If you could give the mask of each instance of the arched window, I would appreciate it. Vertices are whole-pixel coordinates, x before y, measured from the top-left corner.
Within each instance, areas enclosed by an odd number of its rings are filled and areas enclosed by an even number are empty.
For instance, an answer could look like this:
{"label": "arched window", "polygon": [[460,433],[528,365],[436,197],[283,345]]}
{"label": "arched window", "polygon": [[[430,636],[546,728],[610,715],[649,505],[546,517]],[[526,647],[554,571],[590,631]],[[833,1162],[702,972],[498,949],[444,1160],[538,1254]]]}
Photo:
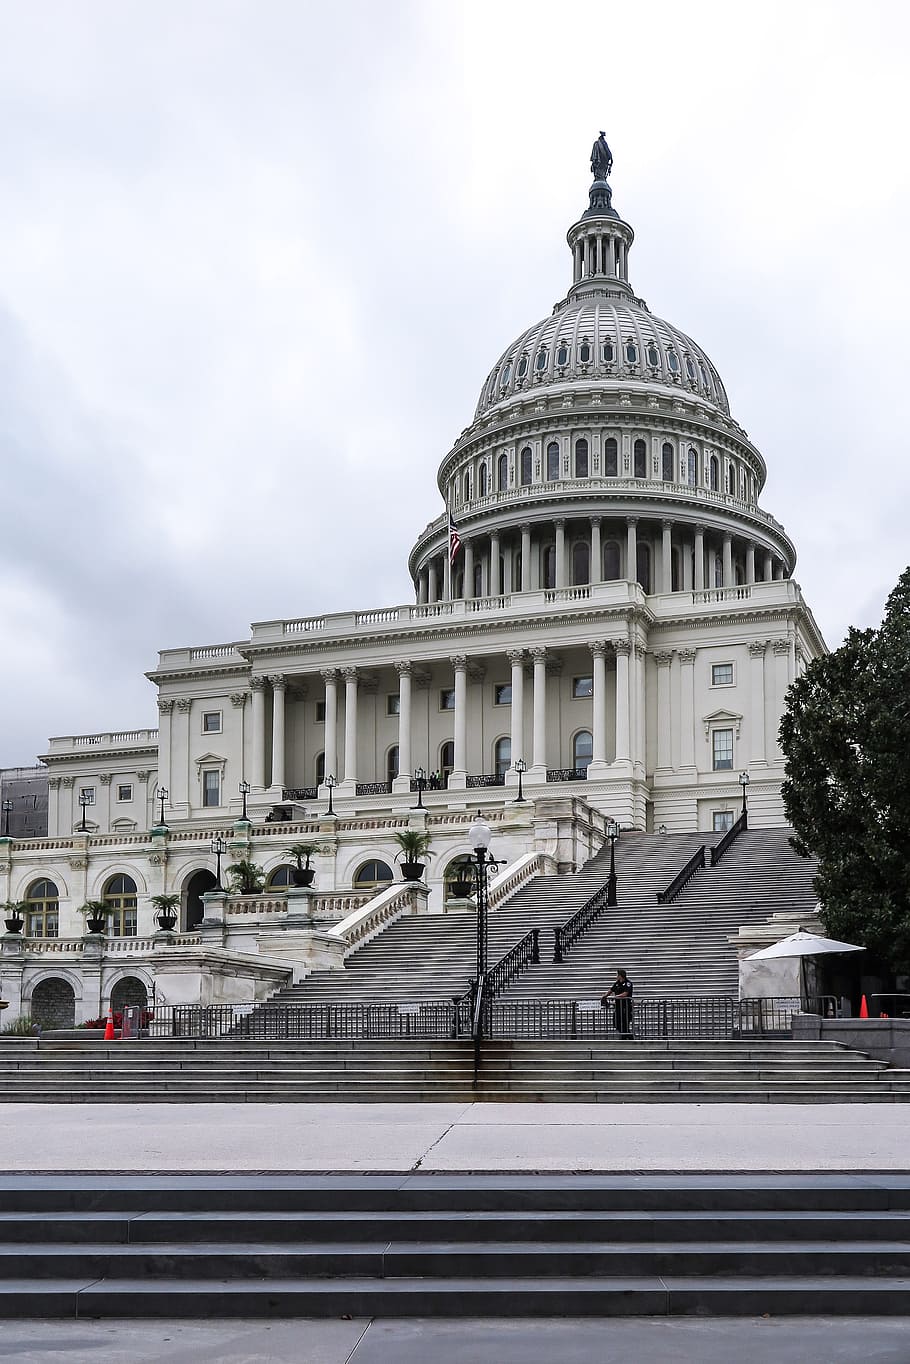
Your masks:
{"label": "arched window", "polygon": [[522,554],[520,550],[516,550],[514,557],[513,579],[512,581],[513,591],[522,591]]}
{"label": "arched window", "polygon": [[479,496],[486,496],[488,492],[488,469],[485,462],[480,465],[479,472]]}
{"label": "arched window", "polygon": [[483,596],[483,563],[480,561],[476,561],[473,570],[473,594],[475,598]]}
{"label": "arched window", "polygon": [[583,340],[580,345],[578,355],[579,363],[584,364],[590,363],[591,357],[591,346],[587,340]]}
{"label": "arched window", "polygon": [[554,544],[548,544],[542,550],[542,567],[543,587],[547,589],[556,588],[556,553]]}
{"label": "arched window", "polygon": [[716,455],[712,455],[710,459],[709,468],[709,485],[711,490],[715,491],[719,491],[719,463]]}
{"label": "arched window", "polygon": [[708,392],[710,391],[710,386],[705,366],[703,362],[699,361],[699,371],[704,389]]}
{"label": "arched window", "polygon": [[456,481],[453,486],[453,502],[456,507],[460,504],[460,491],[458,482]]}
{"label": "arched window", "polygon": [[655,344],[652,341],[647,348],[646,355],[649,366],[656,369],[660,363],[660,354]]}
{"label": "arched window", "polygon": [[581,585],[588,584],[590,580],[590,548],[587,542],[580,541],[573,544],[572,555],[572,585]]}
{"label": "arched window", "polygon": [[444,786],[447,782],[448,778],[454,768],[454,741],[445,741],[440,748],[439,770]]}
{"label": "arched window", "polygon": [[719,588],[723,587],[723,568],[722,557],[715,554],[713,564],[713,579],[715,588]]}
{"label": "arched window", "polygon": [[538,373],[542,373],[547,368],[547,351],[544,349],[540,349],[536,358],[536,369]]}
{"label": "arched window", "polygon": [[580,478],[587,478],[589,475],[589,451],[587,439],[580,439],[575,442],[575,477]]}
{"label": "arched window", "polygon": [[693,383],[696,379],[696,373],[694,364],[691,357],[687,354],[685,357],[685,362],[687,377]]}
{"label": "arched window", "polygon": [[692,487],[696,486],[697,478],[697,452],[694,447],[689,447],[687,458],[687,483]]}
{"label": "arched window", "polygon": [[667,352],[667,361],[669,370],[673,374],[679,374],[680,367],[678,355],[674,348],[670,347]]}
{"label": "arched window", "polygon": [[565,342],[561,342],[556,353],[556,366],[563,367],[567,365],[569,356],[568,348]]}
{"label": "arched window", "polygon": [[671,550],[671,591],[676,592],[681,591],[681,566],[680,553],[677,547]]}
{"label": "arched window", "polygon": [[615,348],[612,340],[607,340],[602,343],[601,353],[602,355],[602,360],[604,364],[613,364],[615,360]]}
{"label": "arched window", "polygon": [[593,741],[592,734],[588,731],[582,730],[575,735],[573,741],[573,766],[577,772],[586,772],[593,758]]}
{"label": "arched window", "polygon": [[528,356],[525,353],[521,358],[518,365],[517,374],[517,379],[524,379],[527,374],[529,362]]}
{"label": "arched window", "polygon": [[615,438],[609,438],[605,441],[604,448],[604,472],[607,477],[618,477],[618,445]]}
{"label": "arched window", "polygon": [[500,379],[500,389],[505,389],[511,376],[511,361],[504,366]]}
{"label": "arched window", "polygon": [[463,494],[465,502],[469,502],[471,497],[471,478],[470,471],[465,471],[463,478]]}
{"label": "arched window", "polygon": [[106,906],[109,929],[112,936],[135,936],[137,932],[138,911],[137,906],[137,888],[133,878],[123,874],[117,874],[107,881],[101,897]]}
{"label": "arched window", "polygon": [[386,780],[390,785],[399,774],[399,749],[398,745],[394,745],[389,748],[386,757]]}
{"label": "arched window", "polygon": [[730,462],[727,472],[727,492],[731,495],[735,495],[736,491],[736,469],[734,464]]}
{"label": "arched window", "polygon": [[293,884],[293,868],[289,865],[281,865],[273,870],[269,875],[266,883],[267,889],[276,889],[285,888]]}
{"label": "arched window", "polygon": [[511,765],[511,739],[507,737],[502,737],[495,742],[494,749],[494,769],[497,777],[503,777]]}
{"label": "arched window", "polygon": [[40,879],[30,885],[25,898],[25,936],[34,938],[57,937],[59,930],[59,895],[57,885],[48,879]]}
{"label": "arched window", "polygon": [[452,583],[452,592],[453,598],[458,599],[462,598],[464,594],[463,589],[464,584],[463,579],[463,571],[460,570],[456,573],[454,573]]}
{"label": "arched window", "polygon": [[633,452],[634,456],[634,478],[647,478],[647,461],[646,444],[643,439],[639,439],[634,442]]}
{"label": "arched window", "polygon": [[315,780],[317,786],[324,784],[325,774],[325,754],[322,752],[316,756],[315,763]]}
{"label": "arched window", "polygon": [[371,859],[361,864],[355,873],[353,880],[353,886],[357,889],[377,889],[386,885],[393,881],[393,873],[390,867],[385,862],[378,859]]}
{"label": "arched window", "polygon": [[522,449],[520,459],[520,477],[521,485],[526,486],[531,484],[532,480],[532,469],[533,469],[531,448],[526,446]]}
{"label": "arched window", "polygon": [[637,570],[637,581],[646,593],[651,593],[651,555],[650,546],[646,543],[639,542],[636,548]]}
{"label": "arched window", "polygon": [[619,542],[610,539],[603,546],[603,577],[605,581],[611,581],[618,580],[621,575],[621,558]]}
{"label": "arched window", "polygon": [[625,347],[625,356],[626,362],[630,365],[635,365],[638,360],[638,351],[635,343],[631,338],[627,340]]}
{"label": "arched window", "polygon": [[560,459],[559,444],[554,441],[549,443],[547,447],[546,457],[547,481],[558,480],[560,475]]}
{"label": "arched window", "polygon": [[497,468],[498,491],[505,491],[508,486],[508,458],[505,452],[498,457]]}
{"label": "arched window", "polygon": [[674,452],[672,444],[665,442],[662,447],[662,477],[663,481],[674,481]]}

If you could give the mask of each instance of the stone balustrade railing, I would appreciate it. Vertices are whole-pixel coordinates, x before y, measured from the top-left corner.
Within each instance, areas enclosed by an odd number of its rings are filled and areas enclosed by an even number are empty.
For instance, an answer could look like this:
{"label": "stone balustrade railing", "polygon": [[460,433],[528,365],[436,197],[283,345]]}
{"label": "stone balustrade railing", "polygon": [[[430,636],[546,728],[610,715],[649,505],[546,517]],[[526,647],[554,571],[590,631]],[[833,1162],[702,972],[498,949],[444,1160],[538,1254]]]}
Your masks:
{"label": "stone balustrade railing", "polygon": [[336,918],[343,920],[360,909],[373,898],[369,894],[359,891],[338,891],[334,892],[315,892],[310,898],[310,911],[315,917],[323,919]]}
{"label": "stone balustrade railing", "polygon": [[288,913],[288,902],[286,896],[251,896],[225,897],[224,906],[225,918],[241,916],[247,917],[254,916],[258,917],[270,915],[283,914]]}
{"label": "stone balustrade railing", "polygon": [[329,931],[329,938],[341,944],[345,956],[378,935],[393,921],[407,914],[417,914],[425,907],[427,894],[426,888],[418,883],[397,883],[374,896]]}
{"label": "stone balustrade railing", "polygon": [[555,860],[547,854],[537,852],[524,855],[508,866],[488,884],[488,909],[495,909],[523,886],[538,876],[546,874],[555,874],[557,870]]}
{"label": "stone balustrade railing", "polygon": [[[105,937],[102,942],[102,956],[125,956],[148,955],[166,947],[182,947],[199,946],[203,943],[200,934],[170,934],[166,939],[160,935],[153,937],[126,936],[122,937]],[[85,948],[85,938],[20,938],[22,949],[27,952],[44,956],[81,954]]]}

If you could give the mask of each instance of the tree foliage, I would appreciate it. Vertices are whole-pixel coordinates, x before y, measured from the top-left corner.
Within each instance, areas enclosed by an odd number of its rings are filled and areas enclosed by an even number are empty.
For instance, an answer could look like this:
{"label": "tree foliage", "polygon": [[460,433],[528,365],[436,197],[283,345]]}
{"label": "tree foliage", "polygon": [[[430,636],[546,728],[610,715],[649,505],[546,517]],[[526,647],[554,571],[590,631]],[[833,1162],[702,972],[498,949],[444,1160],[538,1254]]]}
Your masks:
{"label": "tree foliage", "polygon": [[822,922],[832,936],[862,944],[897,971],[910,971],[910,568],[906,569],[888,600],[880,629],[850,630],[842,647],[812,662],[791,688],[779,731],[788,773],[782,789],[785,809],[796,835],[794,845],[800,853],[817,856],[820,867],[815,884],[822,907]]}

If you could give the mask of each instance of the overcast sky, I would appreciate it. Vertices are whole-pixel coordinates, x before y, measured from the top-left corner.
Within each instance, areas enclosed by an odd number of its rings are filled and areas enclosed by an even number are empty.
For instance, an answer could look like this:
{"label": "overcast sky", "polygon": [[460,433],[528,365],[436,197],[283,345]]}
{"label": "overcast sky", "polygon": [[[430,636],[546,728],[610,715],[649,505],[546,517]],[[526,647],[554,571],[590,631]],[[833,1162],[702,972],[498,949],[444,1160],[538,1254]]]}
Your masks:
{"label": "overcast sky", "polygon": [[250,621],[411,600],[405,561],[414,536],[443,509],[434,481],[438,463],[471,416],[483,378],[506,344],[566,292],[571,267],[564,232],[586,206],[589,146],[603,127],[614,152],[614,204],[636,230],[629,276],[653,310],[694,336],[718,365],[737,417],[768,460],[763,506],[783,521],[799,552],[796,575],[830,645],[852,624],[872,624],[909,557],[910,461],[903,420],[910,338],[906,234],[910,208],[907,71],[910,9],[905,3],[659,3],[577,9],[547,0],[331,4],[287,0],[0,0],[0,643],[0,766],[31,763],[51,736],[157,724],[154,689],[143,677],[163,648],[244,638]]}

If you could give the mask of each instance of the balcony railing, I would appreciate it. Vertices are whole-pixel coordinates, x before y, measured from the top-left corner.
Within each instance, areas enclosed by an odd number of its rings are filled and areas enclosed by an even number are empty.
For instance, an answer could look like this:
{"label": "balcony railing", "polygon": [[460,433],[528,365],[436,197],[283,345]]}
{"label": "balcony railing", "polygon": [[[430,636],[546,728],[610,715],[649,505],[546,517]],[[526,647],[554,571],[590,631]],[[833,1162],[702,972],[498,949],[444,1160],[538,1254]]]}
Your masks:
{"label": "balcony railing", "polygon": [[466,788],[471,789],[490,788],[501,787],[505,785],[505,777],[504,773],[495,773],[491,774],[469,774],[466,778]]}
{"label": "balcony railing", "polygon": [[553,783],[575,781],[582,781],[586,780],[587,774],[587,769],[583,768],[573,767],[574,768],[556,769],[548,769],[546,773],[546,779],[548,783]]}
{"label": "balcony railing", "polygon": [[301,801],[316,800],[318,797],[318,786],[295,788],[283,788],[282,793],[282,799],[285,801]]}
{"label": "balcony railing", "polygon": [[357,796],[374,796],[391,794],[392,786],[390,782],[356,783],[355,790]]}

